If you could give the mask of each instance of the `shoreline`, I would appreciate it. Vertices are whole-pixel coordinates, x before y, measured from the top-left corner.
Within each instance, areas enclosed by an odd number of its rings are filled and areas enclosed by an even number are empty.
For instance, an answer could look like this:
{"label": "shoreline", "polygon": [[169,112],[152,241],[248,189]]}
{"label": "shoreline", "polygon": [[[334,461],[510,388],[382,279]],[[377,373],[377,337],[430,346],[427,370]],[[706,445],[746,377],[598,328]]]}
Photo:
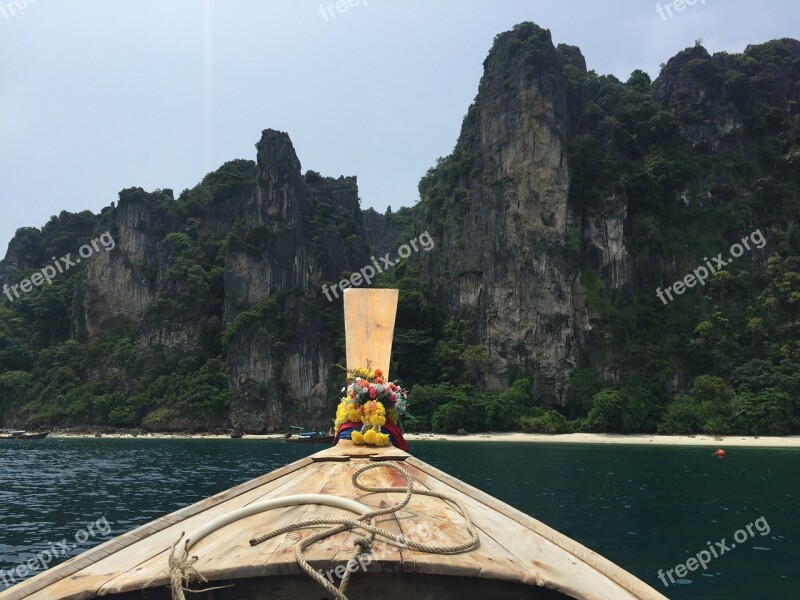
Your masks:
{"label": "shoreline", "polygon": [[[602,444],[665,446],[711,446],[783,448],[800,448],[800,436],[745,436],[683,435],[677,436],[646,434],[615,434],[593,433],[553,434],[495,433],[489,432],[463,435],[427,433],[406,433],[406,440],[411,442],[479,442],[529,443]],[[49,437],[56,439],[89,439],[93,438],[120,439],[231,439],[230,435],[203,433],[144,433],[122,432],[96,434],[54,430]],[[275,434],[253,435],[246,434],[241,439],[248,440],[268,440],[279,441],[284,439],[284,434]]]}
{"label": "shoreline", "polygon": [[659,446],[711,446],[787,448],[800,448],[800,436],[749,436],[733,435],[719,436],[702,434],[694,435],[617,434],[592,433],[550,434],[505,433],[488,433],[484,434],[451,435],[437,434],[406,434],[407,441],[448,441],[522,443],[537,443],[594,444],[638,445]]}

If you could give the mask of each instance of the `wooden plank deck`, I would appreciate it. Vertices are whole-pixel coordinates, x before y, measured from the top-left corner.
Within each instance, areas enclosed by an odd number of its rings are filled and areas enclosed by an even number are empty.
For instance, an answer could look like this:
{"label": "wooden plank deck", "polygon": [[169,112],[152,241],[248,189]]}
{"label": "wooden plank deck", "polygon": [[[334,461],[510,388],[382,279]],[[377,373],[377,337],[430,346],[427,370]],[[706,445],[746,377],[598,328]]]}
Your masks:
{"label": "wooden plank deck", "polygon": [[[401,493],[369,493],[352,487],[351,475],[358,466],[382,460],[395,460],[415,478],[415,487],[457,495],[467,507],[479,533],[480,547],[467,553],[452,555],[427,554],[376,539],[368,572],[414,578],[425,576],[469,577],[484,580],[514,582],[548,588],[581,600],[665,600],[663,596],[611,562],[517,510],[395,448],[360,448],[343,443],[146,525],[1,593],[0,600],[82,600],[140,590],[162,588],[168,584],[168,554],[179,535],[230,511],[262,500],[303,493],[324,493],[353,499],[372,507],[394,505],[404,497]],[[331,507],[313,505],[277,509],[248,517],[208,536],[191,549],[191,554],[199,557],[195,566],[210,582],[231,581],[245,582],[253,578],[301,575],[293,553],[295,544],[318,529],[290,532],[251,548],[248,540],[283,525],[314,517],[335,518],[352,515]],[[449,502],[416,494],[407,506],[395,514],[379,517],[379,527],[439,546],[468,541],[461,515]],[[314,568],[325,572],[347,562],[355,550],[356,532],[344,532],[311,546],[304,554]],[[378,487],[403,486],[402,475],[389,467],[370,470],[361,477],[362,484]],[[364,574],[355,573],[353,581]]]}

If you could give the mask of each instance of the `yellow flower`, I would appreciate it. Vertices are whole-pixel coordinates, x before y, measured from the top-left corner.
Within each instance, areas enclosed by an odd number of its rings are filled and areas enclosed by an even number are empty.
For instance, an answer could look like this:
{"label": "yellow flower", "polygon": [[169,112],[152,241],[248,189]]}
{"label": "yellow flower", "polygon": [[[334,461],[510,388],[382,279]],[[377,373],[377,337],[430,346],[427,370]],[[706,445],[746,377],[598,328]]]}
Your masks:
{"label": "yellow flower", "polygon": [[370,428],[368,431],[364,433],[363,437],[363,441],[367,444],[374,445],[376,442],[376,436],[378,435],[376,431]]}
{"label": "yellow flower", "polygon": [[398,414],[396,410],[394,409],[388,409],[386,412],[386,417],[389,422],[395,425],[397,425],[398,421]]}
{"label": "yellow flower", "polygon": [[375,446],[382,447],[389,446],[391,442],[390,442],[388,434],[380,433],[376,432],[374,438],[375,436],[374,442],[373,442]]}
{"label": "yellow flower", "polygon": [[343,398],[340,404],[337,408],[336,420],[337,424],[347,422],[354,422],[361,423],[361,415],[357,404],[348,398]]}
{"label": "yellow flower", "polygon": [[378,427],[383,426],[386,422],[386,418],[384,414],[373,414],[371,417],[370,424]]}
{"label": "yellow flower", "polygon": [[347,410],[344,402],[341,402],[337,408],[335,422],[335,428],[337,431],[341,424],[347,421]]}
{"label": "yellow flower", "polygon": [[368,379],[370,375],[370,371],[368,369],[364,368],[357,368],[352,371],[353,378],[360,377],[366,379]]}
{"label": "yellow flower", "polygon": [[360,433],[359,431],[353,430],[351,434],[351,438],[352,442],[356,445],[361,445],[365,444],[365,436]]}
{"label": "yellow flower", "polygon": [[380,428],[379,427],[385,424],[386,420],[385,414],[386,414],[384,406],[380,402],[374,401],[367,402],[364,407],[364,414],[362,419],[365,424]]}

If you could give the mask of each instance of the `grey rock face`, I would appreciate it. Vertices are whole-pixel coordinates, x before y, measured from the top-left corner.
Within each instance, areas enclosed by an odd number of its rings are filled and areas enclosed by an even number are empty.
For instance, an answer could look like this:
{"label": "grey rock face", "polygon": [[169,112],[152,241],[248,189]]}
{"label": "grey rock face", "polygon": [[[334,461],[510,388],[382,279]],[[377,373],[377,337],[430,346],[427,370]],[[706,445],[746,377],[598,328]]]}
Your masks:
{"label": "grey rock face", "polygon": [[584,221],[584,245],[587,265],[597,273],[614,288],[622,288],[629,282],[631,263],[625,247],[625,234],[624,227],[627,214],[627,198],[622,194],[614,194],[605,199],[597,209],[588,208]]}
{"label": "grey rock face", "polygon": [[165,199],[156,194],[148,194],[141,190],[126,190],[120,194],[120,201],[113,213],[114,228],[111,232],[116,243],[114,251],[97,253],[88,263],[85,277],[79,286],[78,294],[80,301],[74,304],[73,319],[75,329],[84,328],[91,339],[122,322],[138,324],[143,317],[146,309],[155,299],[159,277],[164,265],[161,242],[162,235],[158,231],[161,226],[171,232],[178,229],[178,223],[164,223],[157,215],[156,206]]}

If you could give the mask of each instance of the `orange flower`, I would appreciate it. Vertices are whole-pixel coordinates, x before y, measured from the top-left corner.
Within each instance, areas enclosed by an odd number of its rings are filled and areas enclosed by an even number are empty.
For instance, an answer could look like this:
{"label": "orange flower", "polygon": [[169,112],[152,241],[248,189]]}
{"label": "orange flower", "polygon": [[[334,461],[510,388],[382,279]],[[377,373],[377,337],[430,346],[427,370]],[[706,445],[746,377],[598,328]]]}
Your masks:
{"label": "orange flower", "polygon": [[383,370],[377,369],[374,371],[376,379],[377,378],[381,378],[383,374],[382,371]]}

